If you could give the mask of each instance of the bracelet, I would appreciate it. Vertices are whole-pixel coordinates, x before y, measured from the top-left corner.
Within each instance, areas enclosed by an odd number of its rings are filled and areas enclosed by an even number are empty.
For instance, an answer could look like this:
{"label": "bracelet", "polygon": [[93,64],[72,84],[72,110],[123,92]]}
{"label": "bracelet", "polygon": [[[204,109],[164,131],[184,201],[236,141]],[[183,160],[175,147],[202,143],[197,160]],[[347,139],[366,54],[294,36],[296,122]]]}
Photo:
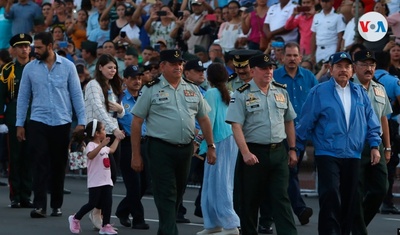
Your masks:
{"label": "bracelet", "polygon": [[289,147],[289,151],[293,151],[297,152],[298,150],[298,148],[296,147]]}

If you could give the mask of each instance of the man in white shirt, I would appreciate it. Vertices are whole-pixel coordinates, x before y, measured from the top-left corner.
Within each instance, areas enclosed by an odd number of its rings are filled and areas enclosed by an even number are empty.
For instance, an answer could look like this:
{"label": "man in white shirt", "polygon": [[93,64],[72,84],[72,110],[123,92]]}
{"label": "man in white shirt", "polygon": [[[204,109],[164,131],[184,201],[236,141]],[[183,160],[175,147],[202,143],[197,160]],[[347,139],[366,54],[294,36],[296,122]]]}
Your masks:
{"label": "man in white shirt", "polygon": [[[346,50],[344,51],[348,51],[353,44],[356,43],[355,38],[356,27],[355,18],[356,6],[357,2],[355,2],[352,4],[352,8],[351,13],[353,17],[347,24],[343,35],[343,48]],[[364,10],[365,6],[363,2],[359,0],[358,5],[359,3],[358,10],[358,17],[359,17],[364,14]]]}

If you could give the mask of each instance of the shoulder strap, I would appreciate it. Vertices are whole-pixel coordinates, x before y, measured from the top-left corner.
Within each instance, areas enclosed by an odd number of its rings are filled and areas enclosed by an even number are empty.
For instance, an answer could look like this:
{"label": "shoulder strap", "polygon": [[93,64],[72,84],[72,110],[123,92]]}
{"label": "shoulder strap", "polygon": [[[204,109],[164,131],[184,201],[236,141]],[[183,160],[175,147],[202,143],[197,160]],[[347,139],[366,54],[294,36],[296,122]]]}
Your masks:
{"label": "shoulder strap", "polygon": [[160,79],[158,78],[156,78],[146,84],[147,87],[150,87],[160,82]]}
{"label": "shoulder strap", "polygon": [[246,89],[250,88],[250,84],[247,83],[243,85],[236,90],[239,91],[241,93],[243,93]]}

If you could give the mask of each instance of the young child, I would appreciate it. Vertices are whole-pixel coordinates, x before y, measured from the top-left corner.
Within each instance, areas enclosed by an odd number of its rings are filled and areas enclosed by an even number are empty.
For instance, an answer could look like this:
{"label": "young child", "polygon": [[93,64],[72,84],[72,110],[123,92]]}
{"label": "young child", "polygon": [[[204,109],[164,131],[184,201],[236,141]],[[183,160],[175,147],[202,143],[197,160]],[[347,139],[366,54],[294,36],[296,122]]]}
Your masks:
{"label": "young child", "polygon": [[107,16],[106,16],[102,18],[99,18],[99,23],[100,27],[93,30],[90,34],[88,38],[88,40],[99,43],[97,44],[99,45],[103,45],[104,42],[108,40],[110,40],[109,18],[108,16]]}
{"label": "young child", "polygon": [[87,180],[89,192],[89,201],[74,215],[68,217],[70,231],[75,234],[79,234],[80,230],[80,221],[84,215],[91,211],[96,205],[101,205],[103,216],[102,228],[100,229],[99,234],[118,234],[110,224],[111,211],[112,207],[112,193],[113,183],[111,179],[110,162],[108,154],[114,153],[120,141],[117,137],[109,148],[107,145],[110,141],[110,137],[106,137],[105,126],[100,122],[95,119],[87,125],[86,129],[73,134],[73,136],[76,140],[88,138],[90,141],[86,147],[87,159],[88,157],[87,166]]}

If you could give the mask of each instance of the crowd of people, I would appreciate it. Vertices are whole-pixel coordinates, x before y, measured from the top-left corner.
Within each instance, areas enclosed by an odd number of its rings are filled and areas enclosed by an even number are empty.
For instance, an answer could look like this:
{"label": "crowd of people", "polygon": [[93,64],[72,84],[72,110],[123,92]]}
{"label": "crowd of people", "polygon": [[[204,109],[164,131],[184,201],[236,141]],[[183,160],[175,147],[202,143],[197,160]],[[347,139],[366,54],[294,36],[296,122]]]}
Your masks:
{"label": "crowd of people", "polygon": [[[70,232],[80,234],[80,221],[86,213],[100,234],[118,234],[118,229],[110,223],[113,187],[118,175],[122,176],[127,193],[114,212],[121,225],[135,229],[149,229],[141,199],[150,188],[159,214],[158,234],[178,234],[177,223],[189,223],[182,200],[191,170],[197,168],[203,180],[196,202],[195,215],[204,218],[204,229],[196,234],[273,234],[272,222],[279,234],[297,234],[294,217],[303,225],[308,224],[313,213],[301,197],[298,175],[307,144],[313,145],[318,177],[319,209],[318,234],[367,234],[367,227],[377,212],[400,214],[393,202],[392,190],[400,153],[399,117],[400,107],[400,5],[399,1],[303,0],[297,3],[286,0],[229,1],[225,0],[143,1],[99,0],[56,0],[52,2],[25,0],[0,0],[0,133],[8,136],[6,145],[1,144],[9,156],[8,181],[12,208],[32,208],[31,218],[44,218],[48,216],[47,194],[50,193],[50,216],[62,216],[65,171],[68,167],[75,169],[77,156],[88,177],[89,200],[75,214],[68,217]],[[358,17],[370,10],[384,15],[388,22],[388,33],[378,42],[364,41],[355,28]]]}

